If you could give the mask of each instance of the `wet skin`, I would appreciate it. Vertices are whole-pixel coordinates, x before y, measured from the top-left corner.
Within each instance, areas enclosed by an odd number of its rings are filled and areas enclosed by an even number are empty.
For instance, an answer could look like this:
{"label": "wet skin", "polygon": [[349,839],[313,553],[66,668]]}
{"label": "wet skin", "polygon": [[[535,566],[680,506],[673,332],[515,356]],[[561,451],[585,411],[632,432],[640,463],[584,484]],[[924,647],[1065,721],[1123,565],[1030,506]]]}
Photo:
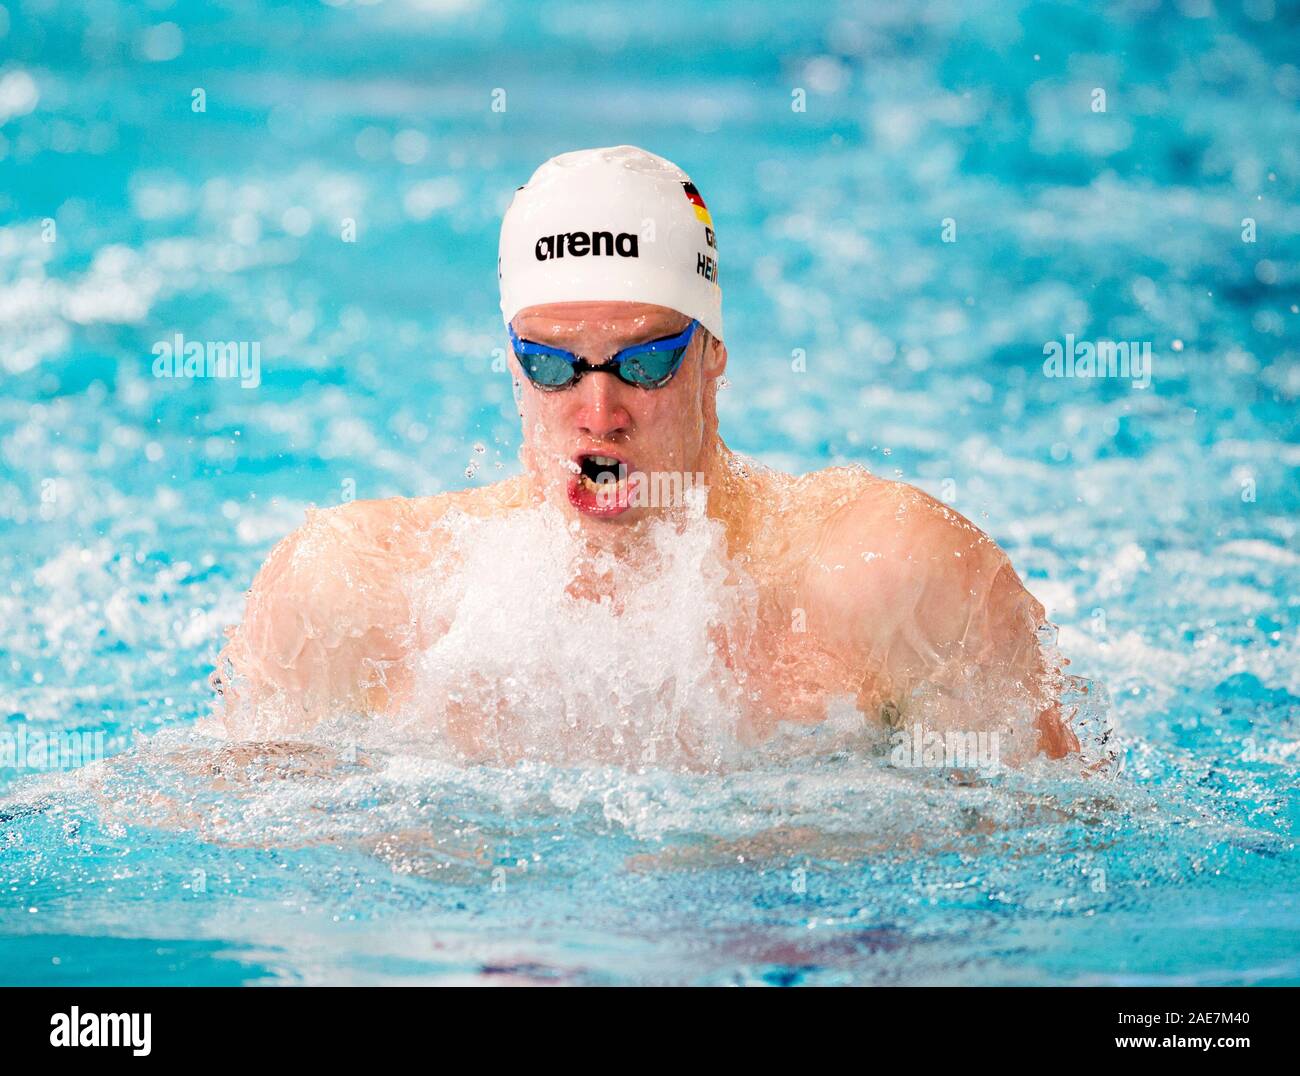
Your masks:
{"label": "wet skin", "polygon": [[[605,496],[597,506],[579,473],[582,458],[597,454],[639,474],[702,474],[708,489],[707,514],[724,526],[729,556],[753,577],[760,597],[756,624],[719,625],[716,641],[725,660],[743,672],[754,696],[743,730],[759,741],[781,721],[820,722],[832,697],[848,695],[871,720],[905,720],[923,692],[928,726],[973,728],[971,699],[1028,698],[1032,709],[1015,755],[1063,756],[1079,749],[1049,691],[1037,689],[1045,671],[1034,631],[1044,622],[1044,609],[1024,588],[1005,554],[971,522],[914,487],[843,466],[795,478],[733,455],[719,436],[715,395],[728,358],[723,344],[697,331],[678,373],[662,388],[646,391],[604,371],[588,372],[572,388],[549,393],[532,386],[511,358],[523,428],[522,475],[488,487],[425,497],[364,501],[310,514],[308,522],[275,547],[253,584],[242,625],[231,631],[213,680],[226,697],[218,715],[232,738],[297,733],[333,711],[391,712],[405,703],[412,681],[412,657],[431,642],[432,625],[416,627],[400,580],[431,561],[439,549],[439,519],[452,507],[476,516],[501,515],[546,502],[577,525],[575,541],[619,559],[636,555],[651,520],[681,509]],[[598,364],[625,346],[678,334],[689,320],[675,311],[647,304],[587,301],[526,308],[512,322],[519,337],[561,347]],[[617,595],[617,573],[577,578],[568,591],[578,600]]]}

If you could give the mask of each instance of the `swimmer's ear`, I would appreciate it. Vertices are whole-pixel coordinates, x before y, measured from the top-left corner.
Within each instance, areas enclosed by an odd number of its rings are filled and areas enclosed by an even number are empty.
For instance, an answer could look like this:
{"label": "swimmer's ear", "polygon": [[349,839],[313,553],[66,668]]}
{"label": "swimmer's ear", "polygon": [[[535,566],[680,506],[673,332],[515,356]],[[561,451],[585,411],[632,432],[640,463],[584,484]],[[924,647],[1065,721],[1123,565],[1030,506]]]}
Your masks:
{"label": "swimmer's ear", "polygon": [[725,344],[710,333],[706,333],[703,346],[702,361],[702,370],[705,378],[716,378],[721,376],[725,370],[727,359],[727,352]]}

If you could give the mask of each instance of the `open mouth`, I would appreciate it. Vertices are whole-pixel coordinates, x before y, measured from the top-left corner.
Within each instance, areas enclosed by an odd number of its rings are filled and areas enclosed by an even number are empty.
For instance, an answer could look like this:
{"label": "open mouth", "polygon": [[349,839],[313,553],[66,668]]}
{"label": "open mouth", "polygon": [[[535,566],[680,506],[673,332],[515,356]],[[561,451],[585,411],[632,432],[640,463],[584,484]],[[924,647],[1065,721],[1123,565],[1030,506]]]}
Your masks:
{"label": "open mouth", "polygon": [[571,458],[576,468],[568,487],[570,502],[583,513],[594,515],[617,515],[629,508],[628,490],[630,468],[628,462],[617,457],[596,453],[584,453]]}
{"label": "open mouth", "polygon": [[578,461],[581,478],[588,487],[597,488],[610,485],[626,479],[626,465],[618,458],[593,454],[580,456]]}

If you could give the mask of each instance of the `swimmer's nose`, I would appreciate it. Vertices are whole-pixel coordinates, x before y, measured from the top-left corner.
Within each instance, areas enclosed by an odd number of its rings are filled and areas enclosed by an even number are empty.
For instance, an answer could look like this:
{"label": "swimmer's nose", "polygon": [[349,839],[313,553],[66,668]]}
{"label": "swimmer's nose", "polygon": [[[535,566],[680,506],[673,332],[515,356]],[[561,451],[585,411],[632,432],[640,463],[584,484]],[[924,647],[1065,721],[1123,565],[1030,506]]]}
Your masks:
{"label": "swimmer's nose", "polygon": [[575,394],[577,409],[575,418],[580,432],[596,440],[607,439],[627,431],[631,421],[630,414],[621,402],[626,388],[616,375],[603,371],[592,371],[585,376],[569,391]]}

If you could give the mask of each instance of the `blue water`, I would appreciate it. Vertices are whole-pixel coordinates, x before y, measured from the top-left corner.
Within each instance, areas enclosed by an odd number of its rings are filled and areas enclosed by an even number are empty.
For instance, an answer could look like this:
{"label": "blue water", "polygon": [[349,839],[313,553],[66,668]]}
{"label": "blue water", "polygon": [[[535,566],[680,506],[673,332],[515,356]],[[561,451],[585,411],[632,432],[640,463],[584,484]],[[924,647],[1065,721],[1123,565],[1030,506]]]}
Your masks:
{"label": "blue water", "polygon": [[[436,2],[278,5],[44,0],[0,8],[0,714],[7,730],[103,732],[108,762],[52,773],[0,767],[0,982],[17,983],[565,982],[569,983],[1300,983],[1300,613],[1299,338],[1300,15],[1290,3],[975,4],[685,5]],[[1058,625],[1072,672],[1109,688],[1125,768],[1112,780],[1038,767],[967,787],[837,751],[715,775],[597,767],[457,768],[417,752],[227,749],[194,732],[220,636],[268,549],[313,505],[480,485],[517,472],[518,429],[507,379],[489,369],[501,336],[495,295],[495,228],[513,189],[554,152],[626,141],[675,159],[693,175],[717,221],[731,360],[720,418],[731,447],[797,472],[850,461],[923,486],[992,533]],[[151,347],[179,331],[188,339],[261,342],[261,385],[155,380]],[[1067,339],[1149,341],[1152,383],[1045,378],[1043,345]]]}

